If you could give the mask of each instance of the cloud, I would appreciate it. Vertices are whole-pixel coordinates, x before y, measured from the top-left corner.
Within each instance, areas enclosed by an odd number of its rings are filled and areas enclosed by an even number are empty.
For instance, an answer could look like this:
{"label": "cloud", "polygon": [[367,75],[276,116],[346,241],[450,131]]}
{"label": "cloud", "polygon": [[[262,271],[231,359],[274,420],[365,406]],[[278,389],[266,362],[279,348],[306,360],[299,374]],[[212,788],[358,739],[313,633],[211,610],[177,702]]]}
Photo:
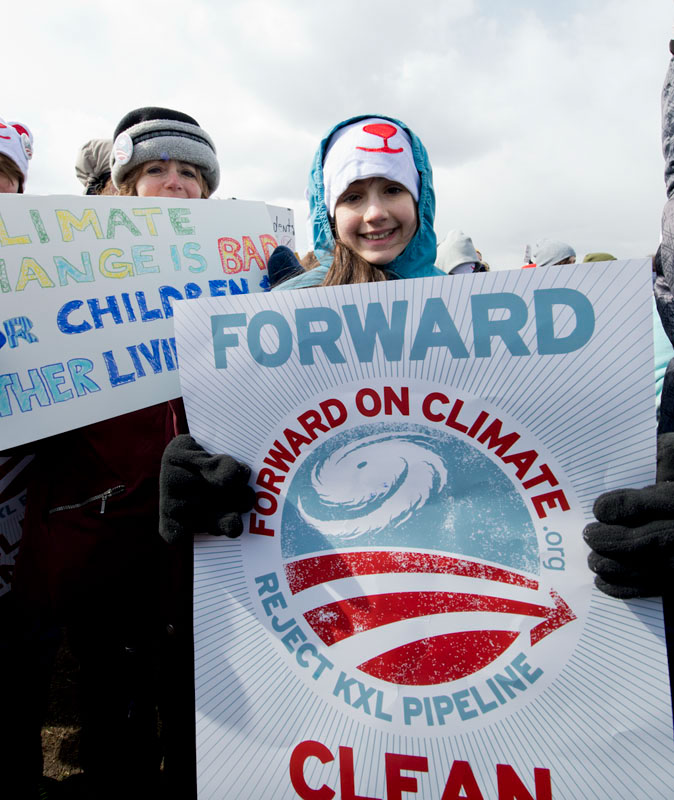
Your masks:
{"label": "cloud", "polygon": [[335,122],[357,113],[383,112],[401,118],[421,136],[431,156],[436,176],[438,237],[459,226],[472,236],[488,260],[501,266],[520,266],[525,244],[545,235],[570,241],[579,251],[606,249],[622,257],[643,255],[656,247],[663,193],[659,130],[659,94],[668,58],[672,5],[664,0],[591,0],[558,4],[514,0],[506,4],[485,0],[427,0],[412,6],[399,0],[343,0],[338,4],[259,0],[190,3],[120,0],[116,4],[36,1],[27,28],[23,10],[13,6],[5,12],[5,29],[26,29],[26,37],[6,37],[2,53],[16,78],[3,87],[2,115],[24,121],[33,129],[36,147],[27,189],[37,193],[80,193],[73,166],[78,148],[90,138],[110,135],[125,112],[142,105],[164,105],[190,112],[214,138],[223,170],[219,194],[293,205],[300,232],[305,212],[303,192],[311,157],[322,133]]}

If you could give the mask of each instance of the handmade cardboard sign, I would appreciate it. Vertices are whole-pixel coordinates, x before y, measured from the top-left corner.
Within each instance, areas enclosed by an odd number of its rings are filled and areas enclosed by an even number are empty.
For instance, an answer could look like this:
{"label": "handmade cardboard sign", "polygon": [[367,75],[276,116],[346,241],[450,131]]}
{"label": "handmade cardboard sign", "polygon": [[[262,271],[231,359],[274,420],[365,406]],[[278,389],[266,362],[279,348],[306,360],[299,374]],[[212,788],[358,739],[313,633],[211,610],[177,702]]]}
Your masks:
{"label": "handmade cardboard sign", "polygon": [[668,794],[674,753],[661,606],[657,600],[622,602],[595,590],[581,533],[596,497],[609,488],[653,482],[655,421],[649,262],[643,261],[334,287],[199,301],[179,306],[176,317],[181,379],[192,434],[211,452],[228,453],[252,465],[257,501],[239,540],[200,537],[195,550],[195,636],[199,796],[371,800],[411,797],[451,800],[659,797]]}
{"label": "handmade cardboard sign", "polygon": [[255,202],[228,200],[186,200],[128,197],[93,197],[3,195],[0,204],[0,450],[168,400],[180,394],[172,317],[176,301],[204,296],[229,296],[268,289],[266,263],[277,243],[295,247],[292,211]]}

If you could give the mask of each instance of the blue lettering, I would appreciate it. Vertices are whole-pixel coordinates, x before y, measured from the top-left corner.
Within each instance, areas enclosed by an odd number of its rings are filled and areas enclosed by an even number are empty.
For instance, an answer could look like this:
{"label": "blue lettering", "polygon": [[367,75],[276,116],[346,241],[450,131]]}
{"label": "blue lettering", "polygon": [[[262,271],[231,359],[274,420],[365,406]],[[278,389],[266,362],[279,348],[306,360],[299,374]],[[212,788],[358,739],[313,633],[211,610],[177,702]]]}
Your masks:
{"label": "blue lettering", "polygon": [[[251,320],[247,332],[247,344],[253,359],[262,366],[269,367],[276,367],[285,363],[291,355],[293,341],[290,326],[282,314],[269,310],[255,314]],[[275,328],[278,339],[278,345],[275,352],[268,353],[263,349],[261,339],[262,330],[266,324]]]}
{"label": "blue lettering", "polygon": [[70,314],[84,305],[83,301],[79,300],[73,300],[64,304],[59,310],[57,314],[57,327],[63,332],[69,334],[79,333],[87,331],[91,329],[92,325],[86,320],[78,325],[71,324],[68,319]]}
{"label": "blue lettering", "polygon": [[[295,309],[295,318],[300,359],[302,365],[314,365],[314,356],[313,349],[317,347],[321,348],[326,358],[333,364],[341,364],[347,361],[337,346],[336,342],[342,333],[342,320],[337,312],[327,307]],[[318,324],[322,325],[322,330],[312,330],[312,324]],[[290,337],[290,346],[292,346],[292,337]]]}
{"label": "blue lettering", "polygon": [[132,257],[135,271],[137,275],[156,273],[160,271],[159,265],[151,263],[154,251],[154,247],[150,245],[134,245],[131,249]]}
{"label": "blue lettering", "polygon": [[77,396],[81,397],[88,393],[92,393],[96,391],[100,391],[100,387],[88,375],[93,369],[93,362],[85,358],[75,358],[68,361],[67,364],[70,374]]}
{"label": "blue lettering", "polygon": [[[486,294],[472,295],[471,299],[475,352],[475,357],[491,357],[491,339],[496,336],[500,337],[513,356],[531,355],[518,332],[525,324],[527,320],[527,306],[524,300],[517,295],[509,293]],[[501,309],[509,310],[509,317],[505,319],[489,319],[489,311]]]}
{"label": "blue lettering", "polygon": [[424,360],[429,349],[433,347],[449,347],[451,353],[454,358],[469,358],[469,353],[465,346],[444,302],[439,298],[432,297],[425,302],[421,317],[410,353],[410,360]]}
{"label": "blue lettering", "polygon": [[115,387],[135,381],[135,377],[134,373],[120,374],[112,351],[107,351],[102,353],[108,373],[111,387]]}
{"label": "blue lettering", "polygon": [[239,336],[235,333],[225,333],[224,330],[233,327],[246,327],[246,315],[242,313],[235,314],[215,315],[211,316],[211,326],[213,343],[214,359],[216,369],[227,369],[227,358],[226,351],[228,347],[236,347],[239,343]]}
{"label": "blue lettering", "polygon": [[82,262],[83,269],[81,270],[76,267],[61,256],[55,256],[54,261],[56,268],[58,277],[59,285],[64,286],[69,285],[68,277],[72,278],[76,283],[90,282],[94,281],[93,269],[90,254],[89,252],[85,251],[80,253]]}
{"label": "blue lettering", "polygon": [[[552,288],[534,291],[534,303],[536,318],[538,352],[543,355],[566,354],[579,349],[585,345],[593,335],[595,326],[595,318],[593,306],[587,297],[577,290],[566,288]],[[553,305],[566,305],[575,313],[576,328],[565,337],[555,337],[554,324],[552,309]]]}
{"label": "blue lettering", "polygon": [[391,323],[387,319],[380,302],[367,304],[365,319],[365,325],[362,324],[356,305],[347,305],[343,307],[343,312],[359,361],[372,363],[376,338],[380,340],[386,360],[391,361],[400,361],[402,354],[408,301],[393,301],[391,309]]}
{"label": "blue lettering", "polygon": [[55,402],[63,402],[73,398],[73,393],[71,389],[67,389],[66,391],[62,391],[59,387],[64,384],[66,380],[63,374],[65,366],[61,363],[56,363],[41,367],[42,375],[46,382],[51,395]]}

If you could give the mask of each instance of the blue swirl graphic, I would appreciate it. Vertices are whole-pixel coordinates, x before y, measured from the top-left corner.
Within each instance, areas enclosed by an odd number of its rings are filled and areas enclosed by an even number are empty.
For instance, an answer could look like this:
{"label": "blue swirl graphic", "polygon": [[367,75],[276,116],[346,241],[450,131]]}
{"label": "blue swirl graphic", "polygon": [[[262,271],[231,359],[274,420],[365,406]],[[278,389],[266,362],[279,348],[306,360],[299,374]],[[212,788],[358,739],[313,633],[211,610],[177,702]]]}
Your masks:
{"label": "blue swirl graphic", "polygon": [[539,573],[538,544],[530,515],[515,487],[503,471],[473,445],[448,432],[411,424],[404,425],[382,422],[343,431],[317,446],[299,467],[288,490],[282,518],[282,551],[285,558],[347,546],[419,547],[478,558],[533,573]]}

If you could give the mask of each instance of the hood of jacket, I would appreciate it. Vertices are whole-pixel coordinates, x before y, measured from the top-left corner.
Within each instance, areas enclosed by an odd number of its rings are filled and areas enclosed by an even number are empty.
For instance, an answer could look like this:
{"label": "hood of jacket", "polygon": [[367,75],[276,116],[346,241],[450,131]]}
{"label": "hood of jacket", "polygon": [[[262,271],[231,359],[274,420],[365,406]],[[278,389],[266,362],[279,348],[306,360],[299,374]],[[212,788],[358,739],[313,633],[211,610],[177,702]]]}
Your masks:
{"label": "hood of jacket", "polygon": [[313,249],[320,263],[318,267],[279,285],[277,289],[289,289],[320,285],[332,262],[335,242],[324,194],[323,161],[330,138],[338,129],[361,120],[375,117],[387,120],[404,130],[410,137],[414,162],[420,176],[420,185],[418,205],[418,228],[412,239],[403,252],[384,268],[394,278],[411,278],[444,275],[435,265],[437,243],[434,229],[435,203],[431,166],[426,149],[418,137],[405,125],[397,119],[382,114],[362,114],[343,121],[331,128],[322,139],[312,162],[307,190],[307,197],[309,204],[309,223],[313,241]]}

